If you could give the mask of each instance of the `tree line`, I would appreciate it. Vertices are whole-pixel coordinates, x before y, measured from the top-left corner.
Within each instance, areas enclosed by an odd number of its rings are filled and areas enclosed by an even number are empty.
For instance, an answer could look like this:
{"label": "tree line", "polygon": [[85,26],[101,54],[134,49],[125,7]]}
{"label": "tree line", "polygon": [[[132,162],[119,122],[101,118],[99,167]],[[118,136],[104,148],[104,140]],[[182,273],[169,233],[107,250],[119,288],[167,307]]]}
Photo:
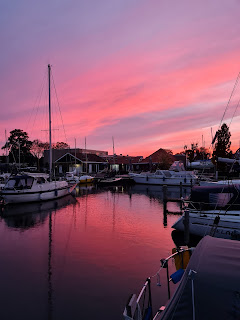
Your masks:
{"label": "tree line", "polygon": [[[26,163],[31,166],[37,163],[39,166],[39,161],[43,156],[44,151],[49,149],[49,142],[43,142],[37,139],[30,141],[27,132],[20,129],[15,129],[10,132],[8,139],[1,149],[5,150],[8,155],[8,161],[11,163],[16,163],[20,161],[22,163]],[[63,142],[58,142],[54,144],[53,143],[52,148],[55,149],[66,149],[71,147],[67,143]]]}
{"label": "tree line", "polygon": [[[212,144],[214,144],[214,146],[212,156],[212,162],[215,164],[217,161],[218,157],[228,158],[232,158],[233,154],[231,150],[230,151],[231,144],[230,137],[231,139],[231,134],[227,125],[228,124],[223,123],[221,127],[216,133],[214,138],[213,139]],[[210,151],[207,148],[198,146],[198,143],[191,143],[191,145],[189,149],[187,145],[184,146],[184,152],[186,155],[189,161],[192,162],[195,160],[204,160],[209,159],[210,155]]]}

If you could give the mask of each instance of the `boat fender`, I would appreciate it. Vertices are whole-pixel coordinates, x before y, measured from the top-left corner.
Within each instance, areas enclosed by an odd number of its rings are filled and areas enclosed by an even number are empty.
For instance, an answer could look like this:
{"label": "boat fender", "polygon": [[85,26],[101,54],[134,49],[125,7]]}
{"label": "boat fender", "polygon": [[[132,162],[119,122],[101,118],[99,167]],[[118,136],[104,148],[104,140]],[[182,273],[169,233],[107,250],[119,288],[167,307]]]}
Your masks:
{"label": "boat fender", "polygon": [[[175,256],[174,258],[176,270],[182,269],[186,269],[187,266],[190,259],[190,253],[189,251],[185,251],[183,252],[182,252]],[[172,251],[172,253],[176,253],[178,250],[175,248],[173,248]]]}
{"label": "boat fender", "polygon": [[56,188],[55,192],[55,196],[58,196],[58,190]]}
{"label": "boat fender", "polygon": [[178,270],[170,276],[171,281],[175,284],[179,282],[181,280],[182,276],[184,273],[184,269],[181,268]]}
{"label": "boat fender", "polygon": [[148,175],[146,178],[146,181],[148,181]]}
{"label": "boat fender", "polygon": [[185,179],[184,177],[184,183],[188,182],[187,181],[186,177]]}
{"label": "boat fender", "polygon": [[163,181],[165,181],[165,177],[163,177]]}
{"label": "boat fender", "polygon": [[146,308],[144,314],[143,320],[151,320],[152,318],[152,307],[150,306]]}

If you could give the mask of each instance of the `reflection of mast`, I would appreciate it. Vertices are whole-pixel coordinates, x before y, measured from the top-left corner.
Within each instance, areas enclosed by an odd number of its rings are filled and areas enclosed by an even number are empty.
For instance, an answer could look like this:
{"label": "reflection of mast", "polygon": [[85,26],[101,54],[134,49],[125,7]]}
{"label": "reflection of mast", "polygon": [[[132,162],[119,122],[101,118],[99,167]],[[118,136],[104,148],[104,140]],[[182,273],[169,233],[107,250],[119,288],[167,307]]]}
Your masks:
{"label": "reflection of mast", "polygon": [[85,196],[86,200],[86,204],[85,217],[85,231],[87,227],[87,217],[88,213],[87,210],[88,206],[87,203],[88,205],[87,200],[88,195],[86,192],[86,198]]}
{"label": "reflection of mast", "polygon": [[49,239],[48,258],[48,319],[51,320],[52,318],[52,280],[52,267],[51,263],[52,253],[52,213],[50,210],[49,217]]}
{"label": "reflection of mast", "polygon": [[116,214],[115,205],[115,192],[113,195],[113,223],[112,227],[113,227],[112,231],[114,232],[115,230],[115,226],[116,220],[115,222],[116,219],[115,214],[116,216],[115,212]]}

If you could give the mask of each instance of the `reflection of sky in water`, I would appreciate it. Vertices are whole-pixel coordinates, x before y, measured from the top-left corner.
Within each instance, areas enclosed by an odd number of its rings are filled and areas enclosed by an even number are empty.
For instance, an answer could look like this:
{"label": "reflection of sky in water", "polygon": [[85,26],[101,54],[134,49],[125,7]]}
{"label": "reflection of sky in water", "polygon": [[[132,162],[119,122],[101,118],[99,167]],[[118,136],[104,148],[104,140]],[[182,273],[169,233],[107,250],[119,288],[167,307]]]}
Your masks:
{"label": "reflection of sky in water", "polygon": [[[0,223],[0,239],[1,243],[0,252],[2,259],[0,266],[0,280],[1,284],[0,297],[1,301],[0,318],[5,319],[14,319],[18,317],[26,319],[45,319],[49,315],[49,319],[98,319],[102,317],[106,319],[122,319],[123,308],[128,297],[133,292],[138,292],[146,277],[155,273],[159,267],[159,259],[168,255],[174,245],[171,236],[171,226],[178,216],[168,214],[167,221],[167,226],[163,226],[163,205],[160,194],[154,190],[138,190],[134,187],[127,191],[119,187],[111,190],[79,189],[77,199],[72,201],[67,198],[58,199],[57,203],[50,202],[42,204],[42,208],[37,204],[33,204],[33,214],[20,215],[21,207],[17,206],[7,212],[13,214],[16,209],[17,216],[3,217]],[[170,211],[179,211],[179,205],[175,203],[170,204]],[[160,303],[164,304],[167,298],[165,289],[163,293]],[[25,212],[31,210],[29,205],[25,205]],[[153,284],[153,291],[157,290]]]}

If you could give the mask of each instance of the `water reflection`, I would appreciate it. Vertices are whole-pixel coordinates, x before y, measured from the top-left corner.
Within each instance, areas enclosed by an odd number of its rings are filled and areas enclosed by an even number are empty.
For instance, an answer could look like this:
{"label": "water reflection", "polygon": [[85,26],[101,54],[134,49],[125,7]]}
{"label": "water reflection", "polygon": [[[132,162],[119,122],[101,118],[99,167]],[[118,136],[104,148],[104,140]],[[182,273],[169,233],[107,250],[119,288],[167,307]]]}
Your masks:
{"label": "water reflection", "polygon": [[[102,189],[91,185],[77,187],[75,198],[69,196],[55,201],[6,207],[2,213],[0,223],[0,255],[4,257],[1,266],[0,280],[1,284],[0,297],[2,304],[0,319],[52,319],[56,320],[75,319],[98,319],[104,314],[105,320],[122,319],[122,312],[127,298],[131,292],[138,292],[139,287],[144,279],[159,270],[159,259],[168,256],[173,244],[171,233],[171,226],[176,218],[173,214],[167,214],[168,223],[164,220],[162,194],[162,188],[154,186],[137,186],[125,187],[119,186]],[[165,302],[167,297],[163,296],[157,304]],[[172,211],[178,207],[174,202],[170,207]],[[10,308],[13,303],[16,308]]]}
{"label": "water reflection", "polygon": [[[147,195],[151,200],[151,198],[155,198],[163,200],[164,194],[164,188],[163,186],[151,185],[145,185],[137,184],[129,187],[129,193],[134,194],[143,194]],[[176,186],[168,186],[166,189],[166,196],[170,199],[180,199],[181,195],[185,198],[186,198],[190,195],[191,189],[191,187],[183,187],[182,189],[182,193],[180,187]]]}
{"label": "water reflection", "polygon": [[71,195],[69,195],[62,198],[57,199],[43,202],[14,204],[9,204],[1,208],[1,217],[5,222],[8,227],[13,228],[28,229],[44,223],[50,212],[54,210],[55,211],[63,207],[76,203],[76,199]]}

